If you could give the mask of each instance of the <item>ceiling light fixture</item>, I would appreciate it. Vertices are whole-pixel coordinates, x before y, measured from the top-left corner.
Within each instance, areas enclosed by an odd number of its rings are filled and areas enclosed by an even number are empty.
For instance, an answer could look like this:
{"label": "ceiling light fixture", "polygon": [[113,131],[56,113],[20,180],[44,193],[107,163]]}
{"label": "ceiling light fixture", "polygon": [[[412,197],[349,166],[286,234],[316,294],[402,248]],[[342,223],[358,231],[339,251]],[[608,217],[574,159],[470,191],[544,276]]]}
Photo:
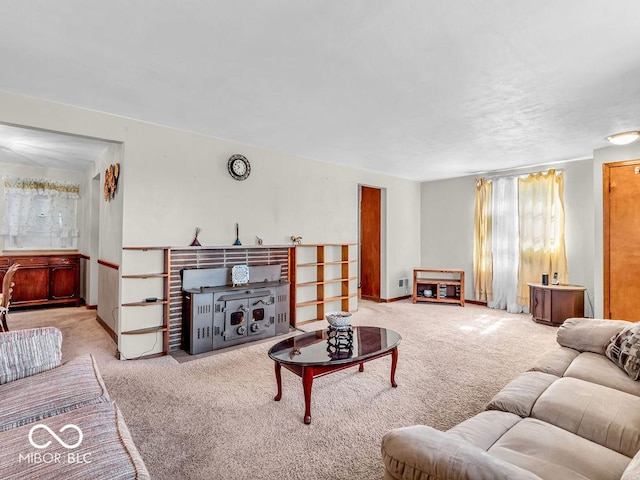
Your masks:
{"label": "ceiling light fixture", "polygon": [[637,140],[640,136],[640,131],[628,131],[630,132],[617,133],[606,137],[606,140],[616,145],[626,145],[631,143]]}

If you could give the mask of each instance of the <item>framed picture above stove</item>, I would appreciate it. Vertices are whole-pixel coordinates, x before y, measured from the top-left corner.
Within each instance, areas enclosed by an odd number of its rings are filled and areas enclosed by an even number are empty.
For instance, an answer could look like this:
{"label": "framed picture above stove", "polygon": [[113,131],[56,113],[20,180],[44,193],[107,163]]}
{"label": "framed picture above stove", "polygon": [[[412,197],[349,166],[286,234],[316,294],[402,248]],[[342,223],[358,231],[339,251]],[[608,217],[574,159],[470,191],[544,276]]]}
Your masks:
{"label": "framed picture above stove", "polygon": [[232,268],[232,282],[233,286],[245,285],[249,283],[249,269],[247,265],[234,265]]}
{"label": "framed picture above stove", "polygon": [[247,158],[239,154],[235,154],[230,157],[228,161],[228,171],[232,178],[239,181],[247,179],[250,175],[251,169],[250,163]]}

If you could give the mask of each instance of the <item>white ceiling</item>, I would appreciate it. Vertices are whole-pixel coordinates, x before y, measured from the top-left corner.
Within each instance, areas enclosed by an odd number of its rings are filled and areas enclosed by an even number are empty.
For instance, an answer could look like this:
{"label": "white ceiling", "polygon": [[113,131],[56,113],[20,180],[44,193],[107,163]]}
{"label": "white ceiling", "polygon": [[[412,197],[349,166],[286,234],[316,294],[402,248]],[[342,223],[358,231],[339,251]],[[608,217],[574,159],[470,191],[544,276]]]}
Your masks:
{"label": "white ceiling", "polygon": [[86,138],[0,124],[0,163],[7,163],[46,168],[56,168],[68,170],[90,170],[103,152],[107,149],[110,143]]}
{"label": "white ceiling", "polygon": [[640,3],[636,0],[216,0],[70,0],[65,2],[8,0],[0,3],[0,89],[148,121],[311,158],[418,180],[439,179],[521,166],[592,157],[593,149],[606,146],[605,135],[640,128]]}

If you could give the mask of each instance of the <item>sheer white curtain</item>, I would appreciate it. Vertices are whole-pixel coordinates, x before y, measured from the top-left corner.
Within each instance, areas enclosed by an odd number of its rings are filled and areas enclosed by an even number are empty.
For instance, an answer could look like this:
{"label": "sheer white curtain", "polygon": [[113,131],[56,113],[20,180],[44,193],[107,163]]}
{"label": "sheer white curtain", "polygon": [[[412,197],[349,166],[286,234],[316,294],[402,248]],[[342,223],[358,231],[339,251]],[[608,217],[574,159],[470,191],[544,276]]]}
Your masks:
{"label": "sheer white curtain", "polygon": [[36,249],[65,248],[76,248],[79,234],[77,227],[77,199],[79,199],[79,185],[74,183],[30,178],[4,177],[5,203],[4,216],[0,225],[0,236],[6,236],[5,248],[32,248]]}
{"label": "sheer white curtain", "polygon": [[502,177],[493,180],[492,212],[493,216],[492,220],[493,290],[493,300],[488,302],[489,308],[500,309],[505,309],[510,313],[519,313],[528,311],[528,307],[517,304],[518,286],[519,252],[519,220],[518,197],[518,177]]}

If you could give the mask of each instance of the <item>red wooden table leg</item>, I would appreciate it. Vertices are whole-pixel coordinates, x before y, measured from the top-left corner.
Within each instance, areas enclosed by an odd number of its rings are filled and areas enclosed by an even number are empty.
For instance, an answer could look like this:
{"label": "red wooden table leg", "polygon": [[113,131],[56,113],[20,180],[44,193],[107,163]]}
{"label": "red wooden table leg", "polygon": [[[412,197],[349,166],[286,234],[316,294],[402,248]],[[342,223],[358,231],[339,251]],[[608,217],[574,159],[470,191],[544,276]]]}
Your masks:
{"label": "red wooden table leg", "polygon": [[311,420],[310,408],[312,387],[313,379],[313,367],[303,367],[302,375],[303,379],[303,386],[305,402],[305,409],[304,424],[310,424]]}
{"label": "red wooden table leg", "polygon": [[396,347],[391,350],[392,361],[391,368],[391,384],[393,388],[397,387],[397,383],[395,381],[395,373],[397,364],[398,356],[398,352],[397,347]]}
{"label": "red wooden table leg", "polygon": [[364,363],[360,363],[359,368],[359,372],[363,372],[364,370]]}
{"label": "red wooden table leg", "polygon": [[281,371],[281,364],[278,362],[274,362],[275,366],[275,373],[277,384],[277,390],[278,388],[277,394],[274,398],[275,401],[279,401],[281,399],[282,395]]}

